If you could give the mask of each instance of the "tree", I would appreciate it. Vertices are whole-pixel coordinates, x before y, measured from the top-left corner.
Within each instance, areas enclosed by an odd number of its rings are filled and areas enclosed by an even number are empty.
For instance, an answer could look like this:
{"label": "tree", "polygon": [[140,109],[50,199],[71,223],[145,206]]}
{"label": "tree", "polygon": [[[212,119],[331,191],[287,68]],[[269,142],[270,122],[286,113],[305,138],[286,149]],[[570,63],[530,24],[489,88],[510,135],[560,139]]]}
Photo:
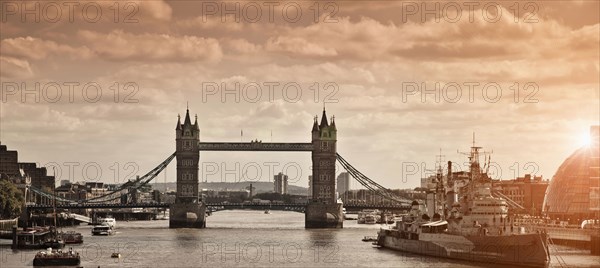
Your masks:
{"label": "tree", "polygon": [[21,214],[22,207],[24,203],[24,198],[22,192],[11,182],[7,180],[0,180],[0,219],[11,219],[17,217]]}

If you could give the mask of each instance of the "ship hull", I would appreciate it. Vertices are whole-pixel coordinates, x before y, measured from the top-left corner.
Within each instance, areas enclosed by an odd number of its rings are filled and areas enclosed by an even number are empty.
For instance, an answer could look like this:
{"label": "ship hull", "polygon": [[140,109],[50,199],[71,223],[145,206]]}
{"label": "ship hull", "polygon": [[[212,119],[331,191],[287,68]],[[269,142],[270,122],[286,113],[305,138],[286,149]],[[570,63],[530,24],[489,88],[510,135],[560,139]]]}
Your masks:
{"label": "ship hull", "polygon": [[80,259],[78,258],[35,258],[33,262],[33,266],[73,266],[80,265]]}
{"label": "ship hull", "polygon": [[539,267],[548,267],[549,263],[549,254],[546,241],[546,234],[526,234],[502,236],[464,236],[444,234],[422,234],[418,239],[415,234],[410,238],[402,236],[399,232],[390,230],[385,230],[379,233],[377,244],[382,247],[416,254],[470,261],[477,262],[503,264],[516,266]]}

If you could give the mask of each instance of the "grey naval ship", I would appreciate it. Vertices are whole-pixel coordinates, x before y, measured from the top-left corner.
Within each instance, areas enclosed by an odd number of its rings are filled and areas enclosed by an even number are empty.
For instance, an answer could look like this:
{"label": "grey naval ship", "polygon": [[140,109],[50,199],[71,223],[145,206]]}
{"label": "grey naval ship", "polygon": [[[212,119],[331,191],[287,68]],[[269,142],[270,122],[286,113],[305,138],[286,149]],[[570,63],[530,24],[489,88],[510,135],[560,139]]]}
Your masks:
{"label": "grey naval ship", "polygon": [[[448,161],[448,173],[444,177],[440,163],[435,178],[435,190],[432,195],[434,213],[431,218],[426,213],[427,206],[423,202],[413,201],[410,212],[392,227],[379,230],[376,245],[384,248],[424,255],[478,262],[500,264],[511,266],[548,267],[550,260],[547,234],[543,232],[529,231],[523,227],[514,224],[514,217],[510,216],[507,200],[492,195],[492,181],[487,172],[482,170],[479,163],[480,147],[476,147],[474,140],[469,155],[469,172],[452,172],[452,162]],[[489,170],[489,159],[487,165]]]}

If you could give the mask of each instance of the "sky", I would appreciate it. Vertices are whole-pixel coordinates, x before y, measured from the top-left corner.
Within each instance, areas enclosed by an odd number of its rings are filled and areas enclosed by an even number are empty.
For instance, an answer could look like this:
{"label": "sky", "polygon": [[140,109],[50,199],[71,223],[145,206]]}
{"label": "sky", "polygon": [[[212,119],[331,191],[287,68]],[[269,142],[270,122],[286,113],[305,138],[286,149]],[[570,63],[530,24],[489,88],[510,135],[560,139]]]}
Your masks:
{"label": "sky", "polygon": [[[203,141],[309,142],[313,119],[326,108],[328,117],[335,116],[338,133],[337,152],[364,174],[388,188],[413,188],[436,167],[436,154],[461,165],[468,159],[458,152],[468,152],[475,132],[476,143],[490,153],[492,178],[512,179],[530,172],[550,180],[564,159],[587,142],[590,126],[600,122],[600,4],[596,1],[465,2],[443,1],[291,1],[279,2],[249,1],[86,1],[0,1],[0,78],[1,82],[0,141],[10,149],[19,151],[19,160],[56,168],[58,180],[121,182],[151,170],[174,152],[177,115],[185,116],[187,106],[193,119],[197,115]],[[269,153],[201,152],[200,179],[214,182],[248,180],[272,181],[272,173],[287,172],[291,184],[306,186],[310,172],[310,153]],[[175,182],[175,162],[156,181]]]}

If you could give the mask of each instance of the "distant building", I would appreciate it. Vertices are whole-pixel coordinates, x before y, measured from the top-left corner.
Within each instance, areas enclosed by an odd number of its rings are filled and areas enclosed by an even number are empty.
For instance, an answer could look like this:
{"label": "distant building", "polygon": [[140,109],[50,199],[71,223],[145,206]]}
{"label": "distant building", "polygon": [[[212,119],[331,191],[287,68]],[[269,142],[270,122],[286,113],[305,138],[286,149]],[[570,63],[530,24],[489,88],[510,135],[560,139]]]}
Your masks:
{"label": "distant building", "polygon": [[4,174],[10,178],[21,178],[25,176],[30,177],[32,186],[39,189],[45,189],[50,191],[54,190],[55,184],[55,180],[54,176],[48,176],[47,171],[45,167],[39,167],[34,163],[18,163],[18,152],[8,150],[6,145],[0,145],[0,174]]}
{"label": "distant building", "polygon": [[525,208],[525,212],[531,215],[538,216],[542,214],[544,198],[545,198],[545,193],[549,185],[549,180],[542,180],[542,176],[532,176],[527,174],[523,177],[519,177],[513,180],[499,180],[493,182],[494,188],[500,191],[504,195]]}
{"label": "distant building", "polygon": [[20,176],[18,161],[18,151],[11,151],[7,150],[7,145],[0,145],[0,174],[4,174],[10,177],[16,176]]}
{"label": "distant building", "polygon": [[104,195],[108,193],[108,189],[105,186],[103,182],[86,182],[85,185],[86,191],[87,189],[87,194],[86,198],[89,199],[99,197]]}
{"label": "distant building", "polygon": [[559,219],[565,221],[569,221],[574,224],[579,224],[586,219],[600,219],[600,151],[598,146],[600,138],[600,126],[592,126],[590,130],[591,144],[578,149],[566,159],[560,166],[551,181],[546,194],[546,198],[544,204],[544,213],[552,219]]}
{"label": "distant building", "polygon": [[61,185],[55,189],[55,194],[63,198],[76,201],[83,200],[87,199],[87,190],[86,186],[78,183],[72,183],[68,182],[64,183],[61,180]]}
{"label": "distant building", "polygon": [[227,201],[236,203],[241,202],[250,198],[250,190],[242,189],[244,190],[212,190],[202,189],[201,193],[205,201],[209,203],[219,203]]}
{"label": "distant building", "polygon": [[288,176],[280,172],[280,173],[274,176],[274,191],[275,193],[284,194],[288,194]]}
{"label": "distant building", "polygon": [[248,190],[249,190],[249,194],[248,198],[252,198],[254,196],[254,192],[255,188],[252,184],[252,182],[249,187],[245,188]]}
{"label": "distant building", "polygon": [[36,188],[40,189],[44,189],[52,191],[55,187],[55,176],[48,176],[47,173],[46,167],[37,167],[37,163],[19,163],[19,167],[24,170],[25,173],[31,177],[31,185]]}
{"label": "distant building", "polygon": [[337,191],[339,195],[340,196],[341,196],[347,191],[351,190],[350,187],[350,180],[351,182],[350,174],[346,172],[343,172],[339,174],[337,178]]}
{"label": "distant building", "polygon": [[[421,182],[420,187],[426,189],[431,190],[435,190],[438,184],[437,183],[438,178],[436,174],[429,176],[425,178],[421,178]],[[464,172],[453,172],[453,178],[457,178],[462,175],[463,176],[468,176],[468,174],[464,174]],[[443,176],[445,181],[447,180],[447,176],[445,173]]]}

